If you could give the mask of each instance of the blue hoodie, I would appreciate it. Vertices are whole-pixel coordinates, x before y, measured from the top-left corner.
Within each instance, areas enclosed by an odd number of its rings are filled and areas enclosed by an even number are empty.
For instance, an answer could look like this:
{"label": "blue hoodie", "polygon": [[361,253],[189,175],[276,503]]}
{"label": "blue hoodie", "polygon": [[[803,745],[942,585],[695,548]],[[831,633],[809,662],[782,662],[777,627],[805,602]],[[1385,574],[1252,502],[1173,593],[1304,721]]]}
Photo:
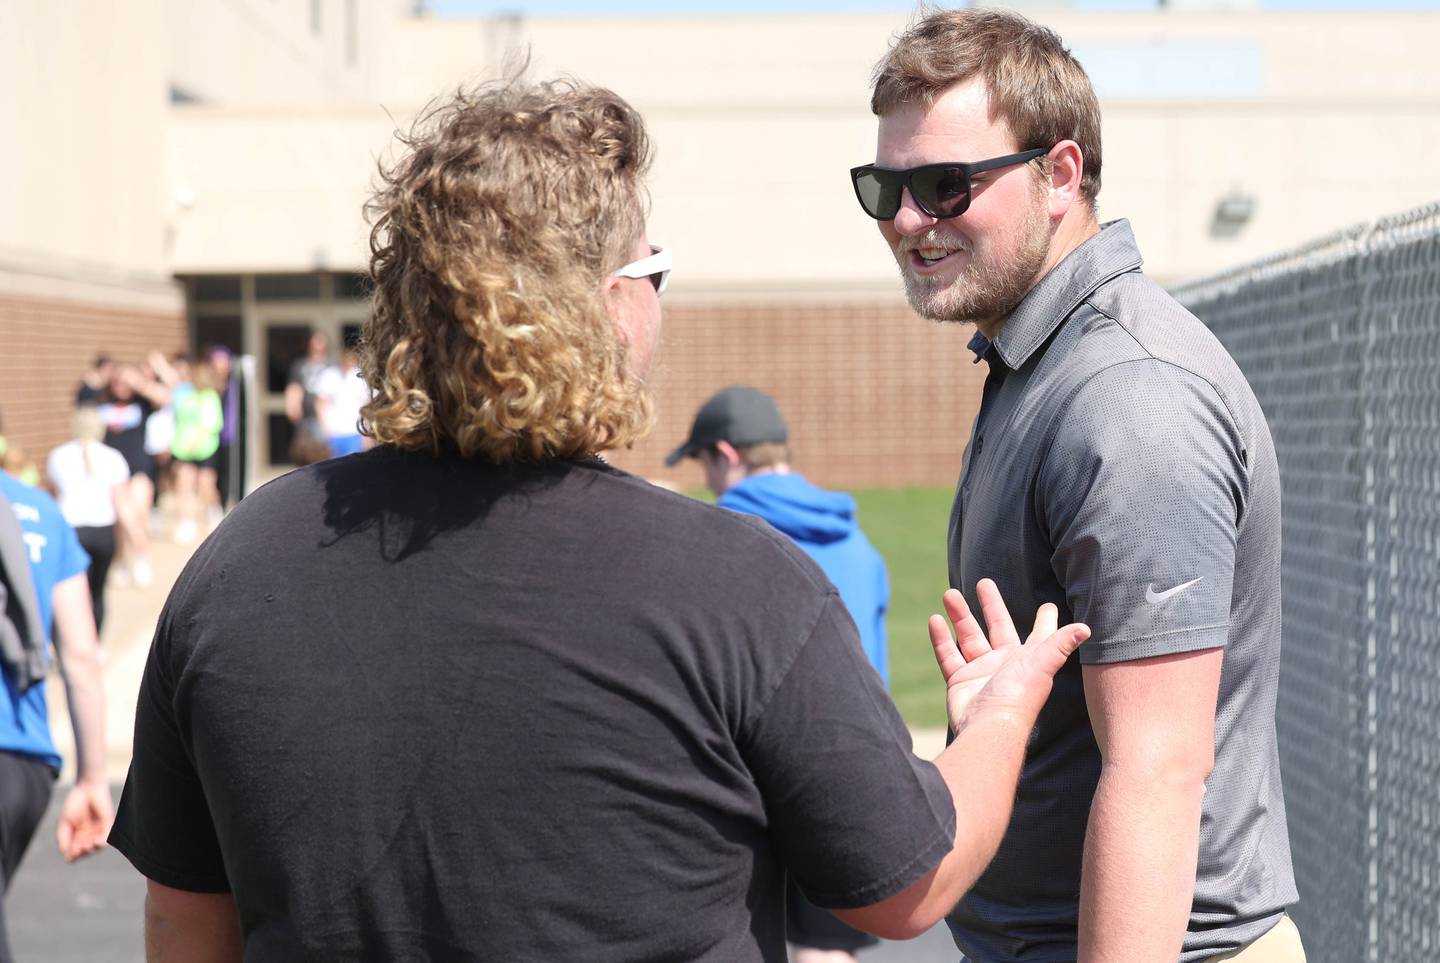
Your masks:
{"label": "blue hoodie", "polygon": [[848,494],[827,491],[810,483],[801,474],[768,473],[750,476],[723,494],[716,503],[724,508],[760,517],[798,544],[821,568],[836,588],[858,627],[864,652],[888,687],[888,668],[885,621],[889,595],[888,577],[884,561],[857,526],[855,500]]}

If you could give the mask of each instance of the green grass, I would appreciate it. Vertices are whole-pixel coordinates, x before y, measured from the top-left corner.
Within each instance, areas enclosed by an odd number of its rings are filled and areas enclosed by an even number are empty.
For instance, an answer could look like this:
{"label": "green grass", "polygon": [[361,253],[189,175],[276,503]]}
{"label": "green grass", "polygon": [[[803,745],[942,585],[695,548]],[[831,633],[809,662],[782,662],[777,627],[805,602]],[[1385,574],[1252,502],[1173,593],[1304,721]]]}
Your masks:
{"label": "green grass", "polygon": [[858,501],[860,526],[887,562],[891,586],[891,601],[887,624],[890,670],[890,691],[906,722],[913,727],[943,727],[946,723],[944,708],[944,691],[925,628],[928,615],[940,611],[940,595],[947,589],[946,535],[953,492],[950,488],[861,489],[852,493]]}
{"label": "green grass", "polygon": [[[913,727],[945,727],[944,691],[927,636],[926,622],[930,614],[940,611],[940,596],[948,587],[946,536],[953,491],[948,488],[912,488],[908,489],[864,489],[851,492],[857,498],[860,526],[887,562],[891,586],[891,599],[887,622],[891,694],[907,723]],[[696,490],[687,493],[708,502],[715,501],[708,491]]]}

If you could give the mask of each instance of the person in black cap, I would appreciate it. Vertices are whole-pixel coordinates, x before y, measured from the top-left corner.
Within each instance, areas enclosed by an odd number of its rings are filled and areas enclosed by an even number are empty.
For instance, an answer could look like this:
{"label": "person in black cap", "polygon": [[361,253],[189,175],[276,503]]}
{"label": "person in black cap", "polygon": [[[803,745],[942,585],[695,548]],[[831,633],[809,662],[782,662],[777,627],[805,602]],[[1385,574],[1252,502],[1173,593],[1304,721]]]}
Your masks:
{"label": "person in black cap", "polygon": [[[723,508],[760,517],[789,538],[818,564],[835,587],[858,628],[863,650],[884,683],[888,680],[885,616],[888,607],[889,587],[885,563],[858,526],[855,500],[850,495],[822,489],[791,468],[787,426],[775,402],[758,388],[733,385],[713,395],[697,412],[689,437],[666,458],[669,465],[691,456],[702,464],[707,485]],[[843,923],[829,912],[814,905],[792,878],[787,885],[787,939],[795,946],[794,963],[853,963],[855,951],[876,944],[876,938]]]}

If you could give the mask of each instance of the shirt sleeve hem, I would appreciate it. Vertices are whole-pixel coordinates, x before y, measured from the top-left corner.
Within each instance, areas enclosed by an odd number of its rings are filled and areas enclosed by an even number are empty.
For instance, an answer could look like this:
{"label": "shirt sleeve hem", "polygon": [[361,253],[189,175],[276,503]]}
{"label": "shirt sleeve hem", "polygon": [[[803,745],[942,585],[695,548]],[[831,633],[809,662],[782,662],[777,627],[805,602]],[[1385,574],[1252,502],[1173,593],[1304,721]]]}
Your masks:
{"label": "shirt sleeve hem", "polygon": [[955,845],[953,831],[946,836],[938,837],[918,855],[898,870],[881,879],[841,893],[826,893],[805,889],[806,896],[815,904],[827,909],[853,909],[874,905],[900,892],[920,879],[936,867]]}
{"label": "shirt sleeve hem", "polygon": [[1136,638],[1084,644],[1079,649],[1081,665],[1110,664],[1159,656],[1190,652],[1211,648],[1224,648],[1227,642],[1229,621],[1210,625],[1187,628]]}
{"label": "shirt sleeve hem", "polygon": [[164,866],[141,853],[138,846],[121,832],[113,830],[107,842],[119,852],[146,878],[175,889],[194,893],[227,894],[232,891],[227,879],[188,873]]}

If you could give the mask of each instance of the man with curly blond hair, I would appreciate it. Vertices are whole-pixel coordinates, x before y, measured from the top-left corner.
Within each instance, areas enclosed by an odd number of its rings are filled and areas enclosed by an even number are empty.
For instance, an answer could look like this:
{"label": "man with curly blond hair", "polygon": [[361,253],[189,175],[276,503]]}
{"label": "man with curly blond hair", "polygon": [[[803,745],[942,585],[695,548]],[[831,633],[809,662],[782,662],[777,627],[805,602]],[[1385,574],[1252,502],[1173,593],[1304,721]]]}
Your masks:
{"label": "man with curly blond hair", "polygon": [[1027,735],[1055,671],[1086,634],[1082,626],[1056,630],[1052,607],[1023,648],[993,593],[985,597],[990,642],[969,615],[931,626],[958,737],[934,764],[918,759],[835,591],[805,555],[764,524],[667,492],[610,467],[598,454],[636,440],[651,422],[647,386],[670,255],[646,239],[641,190],[649,150],[640,117],[613,93],[580,85],[515,83],[460,95],[420,119],[373,200],[373,316],[362,337],[372,450],[295,471],[244,500],[186,567],[162,615],[141,688],[133,760],[111,841],[149,878],[145,931],[150,959],[398,959],[784,961],[783,891],[788,870],[817,903],[882,936],[913,936],[941,918],[999,844]]}

